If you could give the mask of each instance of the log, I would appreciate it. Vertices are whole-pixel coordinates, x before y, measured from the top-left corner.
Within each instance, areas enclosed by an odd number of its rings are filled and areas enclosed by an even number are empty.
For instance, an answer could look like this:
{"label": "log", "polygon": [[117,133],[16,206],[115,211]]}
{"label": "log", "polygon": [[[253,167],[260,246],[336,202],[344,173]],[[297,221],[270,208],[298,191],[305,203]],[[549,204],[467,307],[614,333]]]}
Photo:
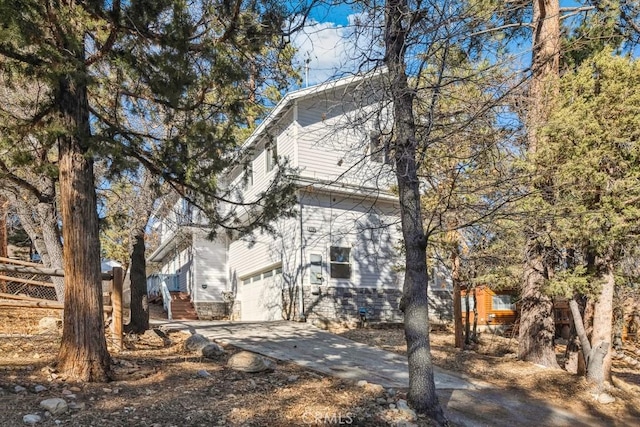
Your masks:
{"label": "log", "polygon": [[[0,263],[0,271],[30,274],[44,275],[58,277],[64,277],[64,269],[55,269],[43,267],[32,267],[19,265],[15,265],[4,263]],[[112,280],[113,276],[112,273],[102,273],[102,280]]]}
{"label": "log", "polygon": [[42,267],[42,264],[41,264],[30,262],[23,261],[10,258],[2,257],[0,257],[0,263],[12,264],[37,268]]}
{"label": "log", "polygon": [[0,307],[20,307],[35,308],[58,309],[64,309],[64,304],[58,302],[47,300],[40,300],[32,299],[30,300],[0,300]]}
{"label": "log", "polygon": [[49,287],[53,288],[55,287],[53,283],[33,280],[16,277],[8,276],[4,275],[0,275],[0,280],[4,280],[9,282],[13,282],[22,283],[33,285],[45,287]]}

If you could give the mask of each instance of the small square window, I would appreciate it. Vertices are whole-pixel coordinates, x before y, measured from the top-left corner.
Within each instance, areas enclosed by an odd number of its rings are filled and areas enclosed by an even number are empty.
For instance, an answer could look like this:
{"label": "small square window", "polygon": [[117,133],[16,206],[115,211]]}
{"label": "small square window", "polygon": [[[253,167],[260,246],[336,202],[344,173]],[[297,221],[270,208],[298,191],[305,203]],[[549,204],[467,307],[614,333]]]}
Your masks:
{"label": "small square window", "polygon": [[337,278],[348,279],[351,277],[351,273],[350,248],[342,247],[330,247],[330,274],[331,278]]}
{"label": "small square window", "polygon": [[380,134],[372,134],[370,137],[369,152],[370,158],[372,162],[379,163],[390,164],[391,161],[389,153],[389,144],[387,140]]}

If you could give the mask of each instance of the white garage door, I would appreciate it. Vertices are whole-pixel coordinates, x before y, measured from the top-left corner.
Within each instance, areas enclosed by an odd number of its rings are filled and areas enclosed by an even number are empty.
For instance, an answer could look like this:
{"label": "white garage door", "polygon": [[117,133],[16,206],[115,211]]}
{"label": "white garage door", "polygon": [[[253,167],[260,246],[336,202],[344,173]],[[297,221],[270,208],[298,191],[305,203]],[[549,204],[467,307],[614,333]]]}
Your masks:
{"label": "white garage door", "polygon": [[269,321],[282,320],[282,296],[280,287],[273,278],[269,278],[242,284],[240,309],[242,321]]}

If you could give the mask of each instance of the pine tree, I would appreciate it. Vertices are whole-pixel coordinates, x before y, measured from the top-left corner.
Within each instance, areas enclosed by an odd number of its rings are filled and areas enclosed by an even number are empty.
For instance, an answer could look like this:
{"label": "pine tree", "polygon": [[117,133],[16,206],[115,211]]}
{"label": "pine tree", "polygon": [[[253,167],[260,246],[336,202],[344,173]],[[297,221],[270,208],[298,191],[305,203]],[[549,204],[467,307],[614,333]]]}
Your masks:
{"label": "pine tree", "polygon": [[[66,0],[47,2],[27,0],[17,2],[2,0],[0,4],[0,61],[5,72],[3,83],[18,92],[34,85],[43,88],[37,97],[22,105],[24,116],[2,114],[2,146],[19,147],[34,138],[58,158],[55,167],[59,180],[65,278],[65,312],[58,368],[71,379],[88,381],[104,381],[110,378],[110,357],[107,351],[102,317],[99,234],[94,169],[94,159],[106,159],[112,172],[135,169],[142,165],[181,192],[210,217],[211,224],[224,224],[237,229],[235,211],[220,212],[217,201],[225,199],[216,180],[220,172],[241,159],[234,133],[247,108],[248,63],[258,63],[259,81],[277,85],[285,84],[287,76],[278,66],[277,49],[289,16],[296,12],[276,1],[231,2],[214,0],[189,3],[168,0],[154,1],[143,0],[102,2]],[[281,179],[260,201],[259,221],[241,227],[243,232],[261,226],[277,213],[280,205],[292,202],[292,187]],[[22,150],[12,150],[12,162],[19,163]],[[287,172],[283,167],[278,177],[283,178]],[[273,48],[265,54],[265,46]]]}
{"label": "pine tree", "polygon": [[554,291],[569,296],[576,294],[588,296],[596,302],[590,345],[584,347],[602,350],[602,359],[597,363],[588,363],[587,377],[598,384],[610,379],[613,304],[614,286],[622,280],[625,273],[623,267],[624,256],[635,244],[635,237],[640,231],[640,191],[637,185],[640,175],[640,145],[640,93],[637,88],[640,83],[640,62],[614,55],[609,48],[588,59],[574,72],[566,73],[562,78],[557,107],[553,109],[547,125],[543,130],[548,144],[540,148],[534,159],[539,169],[552,178],[554,203],[552,210],[556,218],[552,232],[553,239],[569,254],[564,261],[565,266],[551,281]]}

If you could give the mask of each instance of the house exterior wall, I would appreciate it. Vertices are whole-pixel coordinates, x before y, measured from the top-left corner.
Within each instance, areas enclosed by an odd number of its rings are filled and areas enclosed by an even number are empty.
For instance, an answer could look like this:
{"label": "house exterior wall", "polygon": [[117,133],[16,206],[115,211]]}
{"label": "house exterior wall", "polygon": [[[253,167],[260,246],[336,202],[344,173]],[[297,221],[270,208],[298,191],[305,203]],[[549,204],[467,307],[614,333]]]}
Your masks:
{"label": "house exterior wall", "polygon": [[194,278],[193,289],[191,299],[200,319],[220,319],[228,317],[230,312],[229,301],[225,300],[223,293],[228,290],[227,271],[227,248],[226,239],[222,237],[212,241],[206,238],[204,231],[195,235],[193,239],[194,265],[193,274]]}
{"label": "house exterior wall", "polygon": [[[501,296],[510,297],[514,293],[510,291],[494,291],[485,286],[478,286],[476,290],[477,313],[478,319],[477,325],[482,329],[503,329],[514,323],[517,314],[515,308],[509,309],[500,309],[493,306],[493,296]],[[463,323],[466,316],[465,311],[465,299],[467,294],[467,290],[461,290],[462,300],[462,309]],[[470,321],[474,322],[474,314],[470,311]],[[471,308],[473,306],[471,301],[473,297],[471,293],[469,295]]]}
{"label": "house exterior wall", "polygon": [[[337,193],[304,192],[301,196],[302,251],[302,264],[301,268],[305,317],[311,321],[324,322],[328,320],[356,321],[360,319],[361,309],[369,321],[400,321],[402,316],[398,306],[401,293],[402,275],[398,270],[400,260],[395,248],[398,242],[397,219],[397,208],[391,203],[384,203],[359,196]],[[332,247],[348,249],[350,273],[348,278],[332,278]]]}

